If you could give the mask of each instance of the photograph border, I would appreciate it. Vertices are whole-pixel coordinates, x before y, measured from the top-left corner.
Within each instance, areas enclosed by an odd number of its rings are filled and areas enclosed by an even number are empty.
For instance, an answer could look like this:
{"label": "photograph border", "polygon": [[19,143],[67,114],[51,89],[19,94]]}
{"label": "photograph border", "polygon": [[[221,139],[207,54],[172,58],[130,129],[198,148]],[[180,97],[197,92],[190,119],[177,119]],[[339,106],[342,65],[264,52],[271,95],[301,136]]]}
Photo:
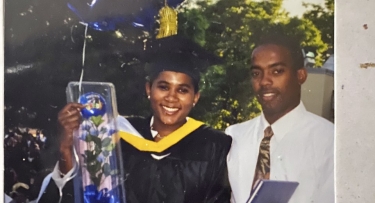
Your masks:
{"label": "photograph border", "polygon": [[[375,107],[361,110],[358,105],[367,105],[372,106],[375,101],[375,94],[364,97],[361,95],[364,85],[370,86],[374,84],[375,69],[371,67],[367,69],[361,68],[359,64],[375,62],[375,48],[370,49],[370,45],[375,43],[375,18],[370,16],[374,14],[372,8],[375,8],[375,1],[360,0],[356,1],[348,0],[335,0],[335,67],[344,66],[340,69],[335,69],[335,105],[335,150],[336,156],[335,163],[336,201],[341,203],[357,201],[358,202],[364,202],[373,200],[374,196],[375,184],[371,177],[375,172],[374,158],[375,148],[371,146],[375,145],[375,139],[371,138],[371,134],[375,127],[368,116],[375,112]],[[2,28],[0,32],[0,46],[1,44],[0,59],[0,81],[4,83],[4,14],[0,18]],[[368,164],[362,165],[364,171],[353,171],[354,165],[361,163],[366,159]],[[4,106],[4,84],[0,86],[0,106]],[[4,111],[0,111],[0,128],[4,129],[4,115]],[[0,145],[3,146],[4,142],[4,131],[0,129]],[[4,156],[2,155],[0,159],[0,169],[4,172]],[[366,149],[358,150],[356,142],[365,145]],[[358,129],[358,123],[363,123],[359,126],[367,125],[367,129]],[[360,39],[360,45],[350,46],[358,39]],[[347,160],[349,154],[352,157],[360,157],[360,159]],[[0,173],[0,182],[4,182],[4,173]],[[0,202],[4,201],[4,193],[0,192]],[[4,13],[4,1],[2,1],[1,8]],[[368,30],[364,30],[363,25],[368,24]],[[0,190],[4,191],[4,185],[0,184]],[[357,133],[354,135],[352,133],[354,128]],[[362,76],[360,82],[357,76]],[[350,114],[354,111],[358,112],[355,114]],[[363,43],[367,41],[367,45]]]}

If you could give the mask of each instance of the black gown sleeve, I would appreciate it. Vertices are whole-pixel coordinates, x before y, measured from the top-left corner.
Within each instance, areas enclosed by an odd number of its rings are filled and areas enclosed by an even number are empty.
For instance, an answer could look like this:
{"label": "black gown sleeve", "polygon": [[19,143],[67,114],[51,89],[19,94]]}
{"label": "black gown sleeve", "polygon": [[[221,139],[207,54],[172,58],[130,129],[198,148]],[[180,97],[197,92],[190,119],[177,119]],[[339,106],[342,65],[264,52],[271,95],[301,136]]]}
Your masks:
{"label": "black gown sleeve", "polygon": [[205,203],[230,203],[231,191],[228,176],[227,164],[226,159],[232,143],[232,138],[228,136],[224,135],[221,146],[216,149],[216,153],[213,153],[213,164],[211,168],[212,172],[211,180],[209,182],[208,190]]}
{"label": "black gown sleeve", "polygon": [[[58,203],[60,198],[60,196],[58,188],[55,183],[52,177],[48,185],[43,194],[38,202],[39,203]],[[66,183],[62,191],[62,199],[61,203],[73,203],[74,201],[74,180],[77,178],[74,178]]]}

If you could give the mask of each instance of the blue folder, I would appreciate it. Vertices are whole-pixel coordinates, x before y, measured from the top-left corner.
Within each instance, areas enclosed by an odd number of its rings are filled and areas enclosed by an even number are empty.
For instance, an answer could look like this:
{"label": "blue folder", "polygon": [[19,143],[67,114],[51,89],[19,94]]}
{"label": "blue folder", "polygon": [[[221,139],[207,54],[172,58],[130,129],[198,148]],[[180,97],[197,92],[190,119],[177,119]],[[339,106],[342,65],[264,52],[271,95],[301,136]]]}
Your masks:
{"label": "blue folder", "polygon": [[298,182],[283,181],[267,180],[260,180],[252,192],[247,202],[248,203],[288,203],[288,202],[292,196],[296,189],[299,184]]}

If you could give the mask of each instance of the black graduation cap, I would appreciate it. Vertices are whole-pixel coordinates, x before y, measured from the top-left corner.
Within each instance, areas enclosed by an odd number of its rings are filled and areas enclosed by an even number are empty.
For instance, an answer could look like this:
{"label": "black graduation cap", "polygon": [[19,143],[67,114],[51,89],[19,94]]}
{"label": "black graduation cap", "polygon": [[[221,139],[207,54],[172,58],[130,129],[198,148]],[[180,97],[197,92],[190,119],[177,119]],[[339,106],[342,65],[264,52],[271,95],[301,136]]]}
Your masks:
{"label": "black graduation cap", "polygon": [[146,69],[150,77],[156,77],[160,72],[165,71],[171,71],[184,73],[190,76],[195,82],[199,82],[200,78],[200,73],[206,71],[208,67],[214,65],[223,63],[222,59],[212,53],[210,53],[202,47],[196,43],[190,40],[183,37],[176,35],[159,39],[154,39],[150,41],[146,42],[144,49],[143,57],[143,61],[147,62]]}

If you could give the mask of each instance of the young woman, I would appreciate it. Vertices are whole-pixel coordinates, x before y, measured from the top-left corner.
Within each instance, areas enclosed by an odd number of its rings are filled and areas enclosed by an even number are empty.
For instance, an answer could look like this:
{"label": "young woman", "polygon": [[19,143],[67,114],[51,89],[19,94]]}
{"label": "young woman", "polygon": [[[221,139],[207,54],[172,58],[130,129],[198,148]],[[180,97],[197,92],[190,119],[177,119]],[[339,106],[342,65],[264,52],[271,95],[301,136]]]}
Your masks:
{"label": "young woman", "polygon": [[[199,71],[215,62],[212,57],[196,44],[178,37],[170,37],[157,41],[153,46],[157,51],[153,52],[153,48],[149,48],[148,58],[150,62],[149,67],[149,79],[145,86],[146,91],[152,110],[152,115],[148,118],[127,118],[132,125],[143,137],[144,142],[163,142],[164,149],[157,151],[145,151],[139,150],[139,143],[134,143],[125,139],[121,140],[124,163],[124,173],[126,177],[124,183],[127,203],[200,203],[217,202],[224,203],[230,201],[230,189],[227,180],[227,172],[226,157],[231,145],[231,138],[223,133],[215,130],[205,125],[191,125],[191,123],[200,123],[187,116],[199,99],[200,95],[198,90],[199,76]],[[72,134],[80,125],[82,105],[77,103],[69,103],[59,113],[58,118],[61,129],[61,142],[60,147],[61,157],[58,166],[61,176],[69,176],[74,163],[73,156],[73,143]],[[59,195],[56,184],[51,180],[47,189],[39,202],[57,202]],[[64,186],[62,202],[74,202],[72,180]],[[126,119],[120,116],[117,120],[119,127]]]}

